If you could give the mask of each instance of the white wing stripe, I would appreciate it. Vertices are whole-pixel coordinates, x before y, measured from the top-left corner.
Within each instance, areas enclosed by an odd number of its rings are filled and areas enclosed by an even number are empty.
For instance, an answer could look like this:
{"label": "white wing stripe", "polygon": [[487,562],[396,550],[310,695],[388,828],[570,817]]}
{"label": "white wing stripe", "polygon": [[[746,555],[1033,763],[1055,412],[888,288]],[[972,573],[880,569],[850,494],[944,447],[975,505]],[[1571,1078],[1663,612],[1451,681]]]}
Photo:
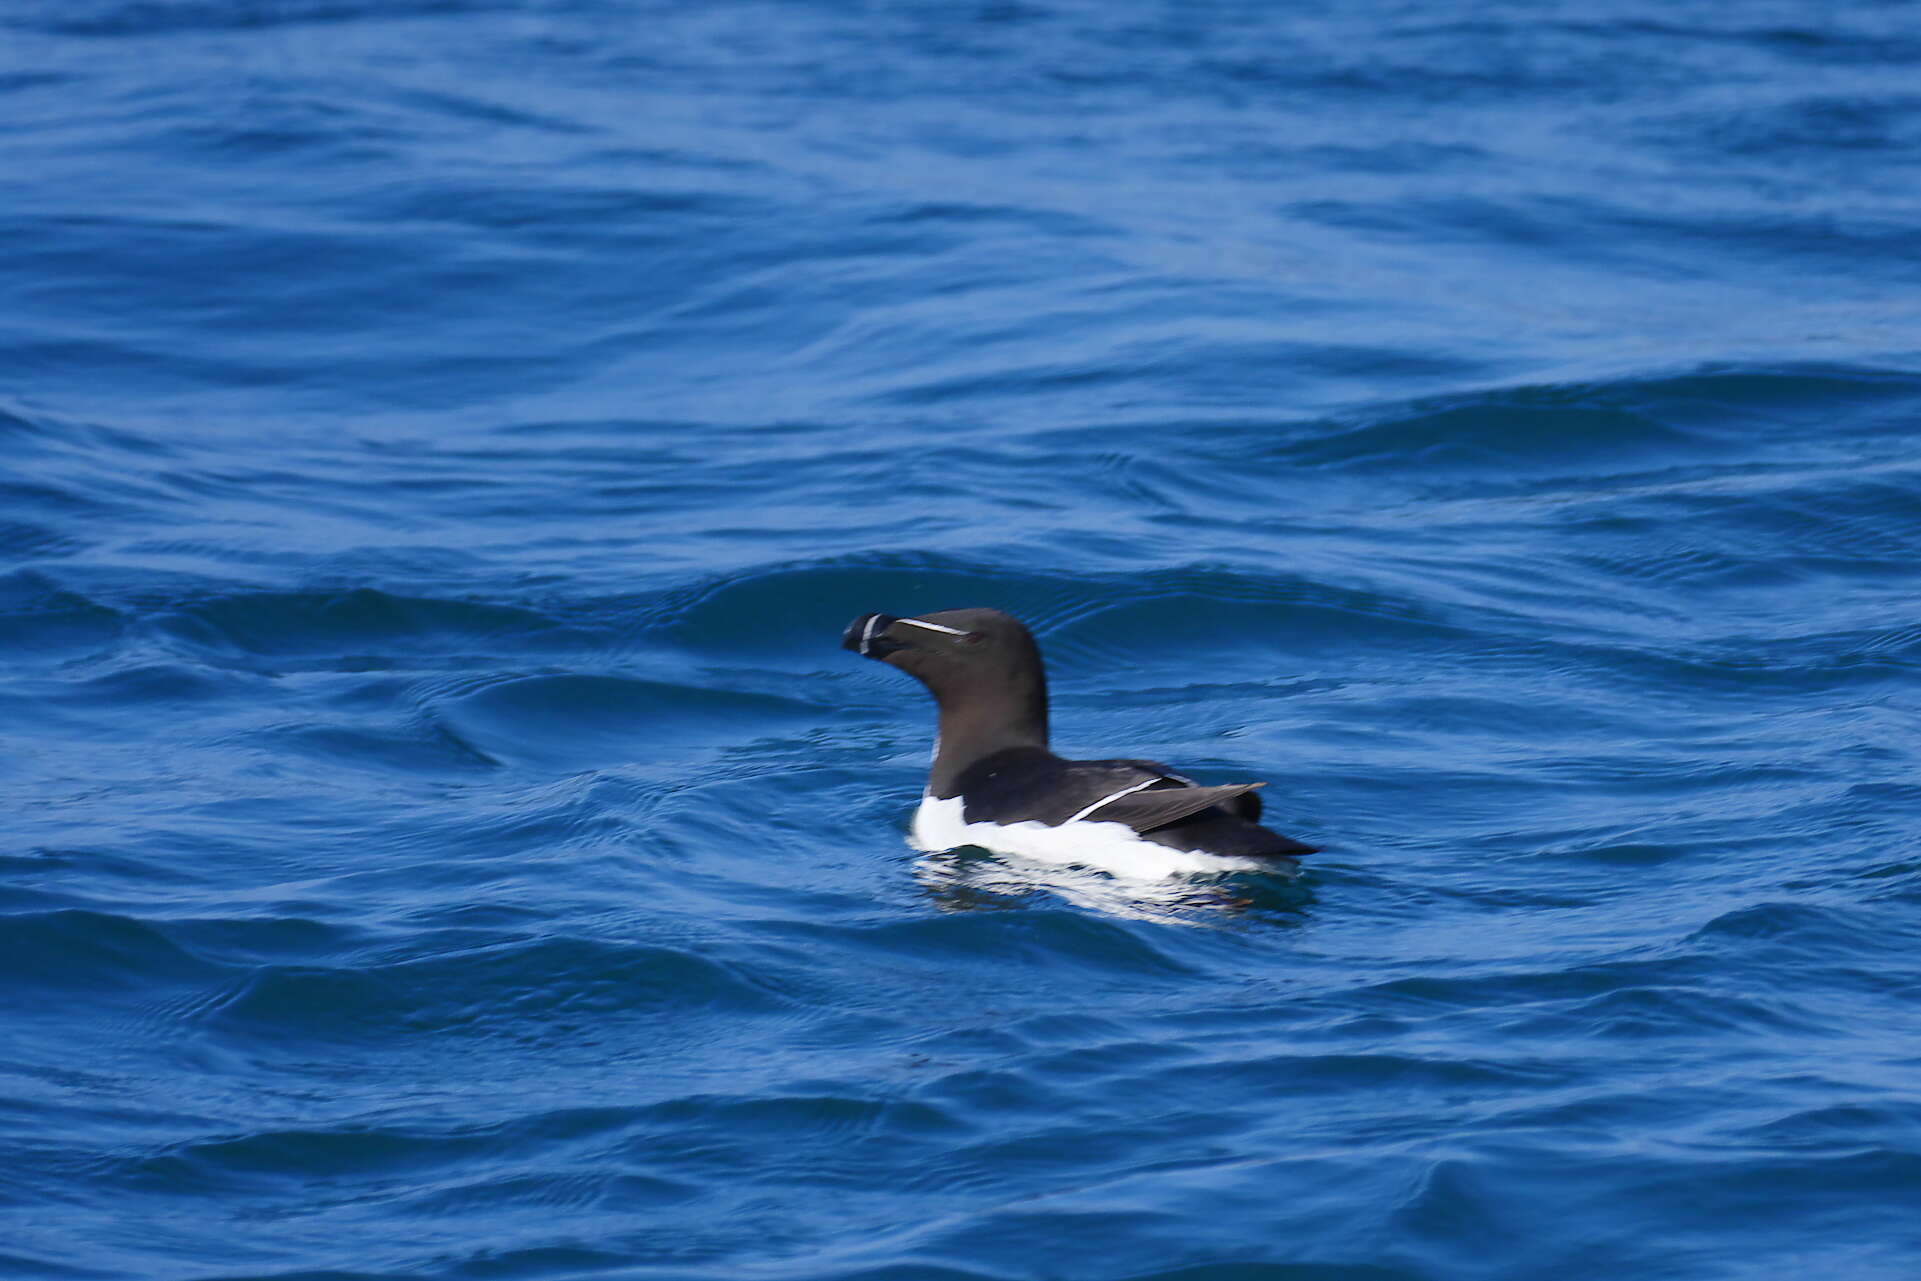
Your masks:
{"label": "white wing stripe", "polygon": [[1106,805],[1124,796],[1147,788],[1162,779],[1154,777],[1119,790],[1100,799],[1071,816],[1066,822],[1070,823],[1082,820]]}

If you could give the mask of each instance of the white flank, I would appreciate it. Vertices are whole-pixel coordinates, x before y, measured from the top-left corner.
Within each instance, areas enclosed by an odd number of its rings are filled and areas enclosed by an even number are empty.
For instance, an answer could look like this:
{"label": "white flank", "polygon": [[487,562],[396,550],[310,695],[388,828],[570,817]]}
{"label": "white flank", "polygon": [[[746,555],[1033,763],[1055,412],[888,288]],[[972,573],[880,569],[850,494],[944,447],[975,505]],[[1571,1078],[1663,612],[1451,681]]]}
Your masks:
{"label": "white flank", "polygon": [[964,821],[962,799],[925,797],[916,813],[909,842],[921,851],[936,852],[972,845],[1054,866],[1078,866],[1098,869],[1129,880],[1158,880],[1181,875],[1264,868],[1262,861],[1183,851],[1143,839],[1124,823],[1075,820],[1053,826],[1031,820],[1008,824]]}

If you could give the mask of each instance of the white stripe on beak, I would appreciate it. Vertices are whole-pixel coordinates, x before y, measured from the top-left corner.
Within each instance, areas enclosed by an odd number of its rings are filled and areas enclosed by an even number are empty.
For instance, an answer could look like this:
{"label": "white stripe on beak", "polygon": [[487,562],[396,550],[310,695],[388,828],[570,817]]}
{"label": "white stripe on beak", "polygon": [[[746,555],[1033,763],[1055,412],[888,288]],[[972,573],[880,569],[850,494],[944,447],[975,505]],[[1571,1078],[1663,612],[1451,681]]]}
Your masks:
{"label": "white stripe on beak", "polygon": [[870,648],[874,633],[882,615],[877,613],[869,619],[862,633],[859,652],[864,656],[869,656]]}

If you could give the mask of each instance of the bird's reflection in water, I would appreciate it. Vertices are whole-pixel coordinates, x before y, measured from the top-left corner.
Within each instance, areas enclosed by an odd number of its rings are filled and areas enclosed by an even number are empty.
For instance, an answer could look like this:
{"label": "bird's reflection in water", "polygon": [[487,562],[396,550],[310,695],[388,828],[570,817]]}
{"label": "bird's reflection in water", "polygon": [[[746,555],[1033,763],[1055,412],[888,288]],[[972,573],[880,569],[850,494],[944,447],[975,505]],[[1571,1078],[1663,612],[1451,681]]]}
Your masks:
{"label": "bird's reflection in water", "polygon": [[1116,917],[1194,926],[1215,925],[1252,917],[1282,924],[1299,924],[1314,896],[1302,882],[1298,864],[1279,860],[1273,871],[1228,873],[1213,877],[1175,876],[1148,880],[1120,877],[1101,870],[1039,862],[971,847],[921,854],[914,865],[915,877],[943,911],[1005,910],[1026,906],[1048,895],[1084,909]]}

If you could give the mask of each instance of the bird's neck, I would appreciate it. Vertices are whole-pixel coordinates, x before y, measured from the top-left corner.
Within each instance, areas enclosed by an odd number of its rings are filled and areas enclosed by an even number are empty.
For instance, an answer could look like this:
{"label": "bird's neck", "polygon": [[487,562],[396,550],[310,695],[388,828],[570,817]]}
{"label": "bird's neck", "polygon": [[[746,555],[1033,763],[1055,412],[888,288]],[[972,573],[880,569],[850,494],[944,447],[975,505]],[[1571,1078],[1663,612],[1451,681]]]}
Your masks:
{"label": "bird's neck", "polygon": [[956,779],[971,765],[993,753],[1016,747],[1047,749],[1049,740],[1047,698],[1044,678],[1036,671],[1031,678],[1020,680],[984,699],[977,691],[968,700],[940,698],[938,739],[927,791],[935,797],[949,797],[957,793]]}

